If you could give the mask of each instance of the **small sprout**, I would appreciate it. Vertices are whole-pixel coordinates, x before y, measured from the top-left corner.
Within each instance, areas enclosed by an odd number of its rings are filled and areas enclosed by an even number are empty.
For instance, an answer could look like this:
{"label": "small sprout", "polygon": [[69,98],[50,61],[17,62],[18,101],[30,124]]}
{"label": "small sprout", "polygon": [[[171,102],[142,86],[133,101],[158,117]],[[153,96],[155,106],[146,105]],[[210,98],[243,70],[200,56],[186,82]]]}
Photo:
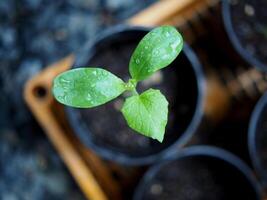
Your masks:
{"label": "small sprout", "polygon": [[130,127],[141,134],[159,141],[163,141],[166,126],[168,118],[168,102],[164,95],[158,90],[150,89],[139,95],[136,89],[137,83],[148,78],[156,72],[172,63],[181,51],[183,46],[183,39],[179,32],[172,26],[162,26],[154,29],[144,36],[136,48],[130,60],[129,68],[131,79],[126,83],[115,75],[103,69],[90,67],[73,69],[64,72],[56,77],[53,84],[53,92],[54,96],[60,103],[77,108],[92,108],[106,103],[117,97],[126,91],[130,91],[132,95],[126,98],[126,100],[123,104],[121,111],[127,122]]}

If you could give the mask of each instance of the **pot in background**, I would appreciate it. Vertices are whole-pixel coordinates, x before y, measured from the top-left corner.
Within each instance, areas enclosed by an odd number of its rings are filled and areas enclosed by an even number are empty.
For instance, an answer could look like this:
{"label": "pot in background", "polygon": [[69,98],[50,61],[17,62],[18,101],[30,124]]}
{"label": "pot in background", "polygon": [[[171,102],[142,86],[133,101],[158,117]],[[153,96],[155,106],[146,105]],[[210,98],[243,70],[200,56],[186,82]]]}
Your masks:
{"label": "pot in background", "polygon": [[267,93],[264,94],[258,102],[251,116],[250,123],[249,122],[248,144],[250,156],[251,159],[254,167],[258,175],[262,182],[265,187],[267,186]]}
{"label": "pot in background", "polygon": [[264,0],[257,0],[253,1],[249,0],[223,0],[223,15],[224,25],[230,39],[235,49],[241,56],[244,60],[252,66],[256,67],[261,70],[267,72],[267,20],[266,22],[267,14],[266,10],[267,8],[267,2]]}
{"label": "pot in background", "polygon": [[208,146],[195,146],[186,148],[181,151],[171,159],[151,167],[145,175],[137,188],[134,198],[134,200],[168,200],[172,199],[183,200],[234,200],[238,199],[249,200],[261,200],[261,193],[259,185],[248,166],[237,157],[230,153],[219,148]]}

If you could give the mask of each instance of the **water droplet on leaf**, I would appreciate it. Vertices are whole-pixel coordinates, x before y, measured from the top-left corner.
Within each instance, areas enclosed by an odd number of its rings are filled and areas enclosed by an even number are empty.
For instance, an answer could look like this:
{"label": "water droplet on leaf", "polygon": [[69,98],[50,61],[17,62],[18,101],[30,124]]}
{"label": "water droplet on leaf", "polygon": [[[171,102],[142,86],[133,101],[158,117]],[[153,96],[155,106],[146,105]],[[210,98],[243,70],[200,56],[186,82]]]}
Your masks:
{"label": "water droplet on leaf", "polygon": [[170,34],[167,30],[167,32],[165,32],[165,36],[168,37],[170,36]]}
{"label": "water droplet on leaf", "polygon": [[90,101],[92,97],[91,97],[90,93],[88,93],[86,98],[89,102]]}
{"label": "water droplet on leaf", "polygon": [[158,55],[160,51],[159,50],[155,50],[154,55]]}

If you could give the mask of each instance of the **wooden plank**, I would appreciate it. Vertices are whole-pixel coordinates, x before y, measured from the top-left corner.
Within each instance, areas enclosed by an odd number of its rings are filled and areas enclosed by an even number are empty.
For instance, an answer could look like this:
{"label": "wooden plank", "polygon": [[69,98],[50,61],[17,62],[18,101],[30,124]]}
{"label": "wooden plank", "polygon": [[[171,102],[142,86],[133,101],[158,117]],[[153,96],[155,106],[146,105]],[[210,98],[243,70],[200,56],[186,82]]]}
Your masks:
{"label": "wooden plank", "polygon": [[[61,72],[66,70],[70,67],[73,62],[74,56],[70,56],[62,60],[49,67],[45,70],[29,81],[27,83],[25,87],[24,94],[25,99],[27,104],[38,121],[44,130],[63,160],[66,164],[74,178],[77,182],[87,198],[89,199],[104,200],[108,199],[106,195],[102,190],[100,186],[93,176],[93,174],[79,154],[78,151],[68,139],[65,135],[64,132],[55,118],[53,114],[50,109],[53,100],[50,90],[51,92],[52,81],[55,76]],[[47,91],[47,95],[43,98],[36,96],[36,90],[41,88]]]}
{"label": "wooden plank", "polygon": [[128,21],[129,24],[144,26],[154,26],[162,24],[168,19],[173,16],[180,11],[186,8],[196,1],[201,1],[199,0],[161,0],[163,1],[159,1],[136,15],[129,20]]}

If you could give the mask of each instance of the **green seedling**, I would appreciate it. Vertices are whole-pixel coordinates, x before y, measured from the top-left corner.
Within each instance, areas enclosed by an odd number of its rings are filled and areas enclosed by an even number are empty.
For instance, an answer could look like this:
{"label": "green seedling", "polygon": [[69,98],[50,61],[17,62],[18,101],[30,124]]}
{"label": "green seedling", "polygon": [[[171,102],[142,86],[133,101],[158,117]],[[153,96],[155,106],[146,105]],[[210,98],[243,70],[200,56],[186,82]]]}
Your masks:
{"label": "green seedling", "polygon": [[122,107],[121,111],[129,126],[134,130],[145,136],[155,139],[162,143],[168,118],[168,102],[164,95],[159,90],[153,89],[149,89],[141,94],[136,91],[136,87],[139,81],[145,80],[157,71],[169,65],[178,55],[181,51],[183,46],[183,39],[179,32],[172,26],[162,26],[154,29],[144,36],[136,48],[131,57],[129,65],[129,70],[131,78],[127,83],[110,72],[101,68],[89,67],[72,69],[59,75],[54,79],[53,90],[54,97],[61,103],[70,106],[78,108],[92,108],[106,103],[114,99],[126,91],[131,91],[131,96],[127,98]]}

